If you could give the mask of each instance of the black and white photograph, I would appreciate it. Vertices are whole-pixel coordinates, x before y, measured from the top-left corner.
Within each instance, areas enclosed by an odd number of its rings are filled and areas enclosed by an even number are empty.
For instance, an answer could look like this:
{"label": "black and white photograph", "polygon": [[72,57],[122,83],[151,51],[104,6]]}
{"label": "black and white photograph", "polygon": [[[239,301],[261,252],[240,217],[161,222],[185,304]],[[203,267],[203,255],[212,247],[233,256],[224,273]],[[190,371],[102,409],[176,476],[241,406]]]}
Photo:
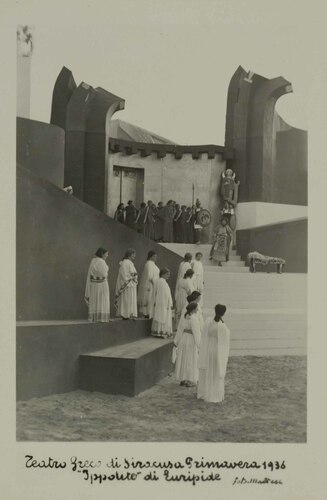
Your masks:
{"label": "black and white photograph", "polygon": [[[210,444],[210,453],[222,459],[221,444],[291,445],[308,446],[308,367],[310,363],[308,295],[310,227],[310,134],[313,75],[308,69],[312,47],[288,5],[284,16],[278,1],[279,18],[272,2],[179,1],[167,2],[93,1],[82,6],[84,17],[80,18],[76,1],[65,11],[61,3],[62,25],[56,12],[54,19],[32,15],[25,9],[11,28],[15,42],[16,91],[15,284],[15,442],[26,449],[35,443],[76,445],[134,443],[166,445]],[[252,472],[253,482],[273,482],[272,471],[281,482],[286,465],[281,451],[268,472]],[[232,485],[247,482],[240,471],[234,473]],[[100,479],[79,466],[84,479],[95,481]],[[215,490],[207,498],[224,498],[223,490]],[[276,498],[271,490],[265,490],[262,498]],[[324,498],[304,492],[303,499]]]}

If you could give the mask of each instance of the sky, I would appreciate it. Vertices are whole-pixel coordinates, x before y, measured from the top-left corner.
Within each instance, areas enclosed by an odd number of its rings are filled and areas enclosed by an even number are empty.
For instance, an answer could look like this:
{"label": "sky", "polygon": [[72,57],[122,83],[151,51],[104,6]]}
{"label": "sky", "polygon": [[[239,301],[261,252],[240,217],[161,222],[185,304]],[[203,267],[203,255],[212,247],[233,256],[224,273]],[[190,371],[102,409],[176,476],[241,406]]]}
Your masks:
{"label": "sky", "polygon": [[108,0],[98,17],[90,7],[103,4],[99,2],[84,2],[83,16],[63,16],[60,24],[40,10],[33,18],[35,48],[32,58],[31,99],[31,119],[49,122],[53,86],[62,67],[66,65],[72,72],[77,84],[83,81],[95,87],[99,86],[125,99],[125,110],[117,112],[114,117],[135,124],[181,144],[224,144],[226,103],[229,81],[239,65],[268,78],[282,76],[292,83],[294,92],[278,99],[276,109],[290,125],[308,130],[307,102],[310,91],[310,73],[307,69],[311,56],[312,44],[297,21],[294,10],[288,8],[287,0],[278,9],[278,0],[272,9],[270,2],[193,0],[157,1],[138,0],[133,2],[126,0],[118,2]]}

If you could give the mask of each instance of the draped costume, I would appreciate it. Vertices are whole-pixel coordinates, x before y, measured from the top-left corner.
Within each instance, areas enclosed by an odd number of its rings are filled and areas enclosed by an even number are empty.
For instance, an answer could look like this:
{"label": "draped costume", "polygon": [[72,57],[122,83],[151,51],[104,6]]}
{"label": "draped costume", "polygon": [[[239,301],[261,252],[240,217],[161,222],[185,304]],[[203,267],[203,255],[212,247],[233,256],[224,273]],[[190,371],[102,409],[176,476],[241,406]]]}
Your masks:
{"label": "draped costume", "polygon": [[110,299],[108,281],[108,272],[109,268],[104,259],[98,257],[94,257],[91,262],[89,267],[86,284],[85,292],[85,296],[88,300],[88,305],[89,309],[88,316],[89,321],[96,322],[105,322],[109,321],[110,315]]}
{"label": "draped costume", "polygon": [[153,261],[148,260],[145,265],[139,284],[138,293],[138,303],[140,312],[144,315],[152,318],[153,314],[153,297],[155,284],[159,277],[159,269]]}
{"label": "draped costume", "polygon": [[216,322],[215,320],[208,318],[204,326],[204,330],[201,339],[198,364],[199,369],[198,398],[203,399],[208,402],[221,402],[224,398],[224,384],[229,354],[230,342],[230,332],[223,321]]}
{"label": "draped costume", "polygon": [[137,272],[132,261],[129,259],[125,259],[119,263],[119,270],[116,284],[115,297],[115,304],[117,311],[117,315],[126,318],[137,317]]}
{"label": "draped costume", "polygon": [[199,321],[195,314],[192,315],[182,316],[178,326],[176,336],[174,341],[177,346],[175,372],[175,376],[178,381],[189,381],[195,383],[198,381],[198,350],[200,345],[201,335]]}
{"label": "draped costume", "polygon": [[166,280],[161,277],[156,281],[154,289],[153,319],[152,322],[151,333],[153,336],[164,337],[172,337],[172,309],[173,303],[169,286]]}

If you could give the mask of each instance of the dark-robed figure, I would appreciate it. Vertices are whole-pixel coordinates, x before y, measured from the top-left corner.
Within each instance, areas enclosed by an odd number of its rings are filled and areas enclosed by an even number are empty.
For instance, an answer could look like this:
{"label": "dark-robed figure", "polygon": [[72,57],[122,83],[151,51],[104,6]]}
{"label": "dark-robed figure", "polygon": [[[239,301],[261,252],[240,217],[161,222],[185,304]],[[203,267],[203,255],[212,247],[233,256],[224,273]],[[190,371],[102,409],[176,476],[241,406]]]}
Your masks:
{"label": "dark-robed figure", "polygon": [[127,205],[125,208],[125,224],[132,229],[135,229],[135,223],[137,216],[137,210],[132,200],[129,200]]}
{"label": "dark-robed figure", "polygon": [[120,203],[117,207],[117,208],[114,215],[114,220],[118,221],[119,222],[124,224],[125,222],[124,204],[122,203]]}
{"label": "dark-robed figure", "polygon": [[154,218],[155,210],[155,206],[154,208],[153,203],[150,199],[147,204],[145,218],[145,223],[144,221],[145,227],[144,232],[145,236],[146,236],[151,239],[154,239],[155,234],[154,233],[154,224],[155,220]]}

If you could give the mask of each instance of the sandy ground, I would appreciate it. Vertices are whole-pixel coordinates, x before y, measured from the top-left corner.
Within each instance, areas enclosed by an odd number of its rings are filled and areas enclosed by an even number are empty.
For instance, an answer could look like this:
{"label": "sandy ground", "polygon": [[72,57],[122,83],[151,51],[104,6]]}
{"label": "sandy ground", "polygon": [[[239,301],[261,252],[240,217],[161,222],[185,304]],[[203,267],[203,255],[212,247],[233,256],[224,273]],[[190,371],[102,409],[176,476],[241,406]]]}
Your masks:
{"label": "sandy ground", "polygon": [[17,441],[121,441],[240,442],[306,442],[306,358],[297,356],[265,357],[246,356],[230,358],[226,377],[225,400],[222,404],[207,403],[197,400],[195,388],[180,387],[173,376],[167,377],[150,389],[133,398],[80,391],[76,391],[17,403]]}

